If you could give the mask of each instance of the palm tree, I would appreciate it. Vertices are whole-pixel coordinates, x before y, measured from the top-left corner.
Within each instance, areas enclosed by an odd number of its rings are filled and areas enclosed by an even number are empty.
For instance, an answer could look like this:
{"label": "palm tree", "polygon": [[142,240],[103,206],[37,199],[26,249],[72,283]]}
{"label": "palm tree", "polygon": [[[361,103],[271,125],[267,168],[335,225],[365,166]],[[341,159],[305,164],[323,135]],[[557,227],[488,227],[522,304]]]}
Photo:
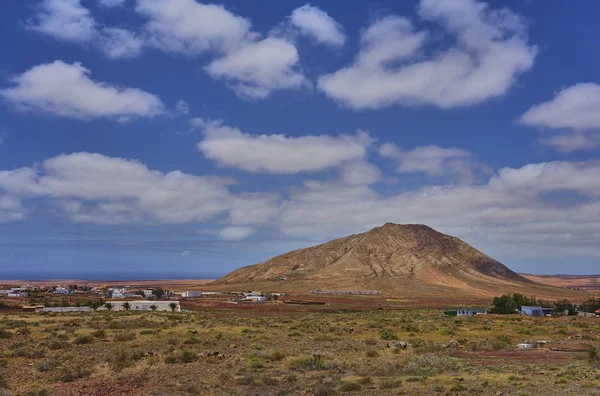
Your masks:
{"label": "palm tree", "polygon": [[108,309],[106,310],[111,311],[113,307],[113,304],[109,302],[105,303],[104,306]]}
{"label": "palm tree", "polygon": [[129,311],[131,307],[130,303],[126,301],[126,302],[123,303],[122,306],[125,310],[125,311]]}
{"label": "palm tree", "polygon": [[173,302],[169,304],[170,309],[171,307],[172,312],[174,312],[178,305],[177,303]]}
{"label": "palm tree", "polygon": [[159,308],[157,306],[153,304],[153,306],[152,304],[149,308],[153,311],[155,311]]}

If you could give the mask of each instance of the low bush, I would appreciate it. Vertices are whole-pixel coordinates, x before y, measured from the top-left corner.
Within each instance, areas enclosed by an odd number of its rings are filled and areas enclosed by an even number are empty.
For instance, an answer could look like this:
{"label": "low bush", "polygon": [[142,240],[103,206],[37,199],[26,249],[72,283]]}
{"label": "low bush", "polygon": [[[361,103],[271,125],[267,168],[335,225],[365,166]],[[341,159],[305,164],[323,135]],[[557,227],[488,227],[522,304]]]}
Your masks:
{"label": "low bush", "polygon": [[116,342],[132,341],[133,340],[136,338],[136,334],[132,332],[123,332],[115,335],[113,339]]}
{"label": "low bush", "polygon": [[74,343],[80,345],[86,344],[90,344],[94,342],[94,340],[95,340],[93,336],[88,334],[83,334],[85,335],[80,335],[75,338]]}
{"label": "low bush", "polygon": [[306,370],[310,371],[319,370],[326,370],[332,368],[331,363],[328,363],[323,356],[316,354],[311,355],[311,356],[303,358],[296,358],[291,360],[288,365],[288,368],[298,370]]}
{"label": "low bush", "polygon": [[398,340],[398,337],[396,333],[391,330],[387,329],[389,330],[382,330],[379,334],[380,338],[383,340]]}
{"label": "low bush", "polygon": [[361,389],[361,385],[355,382],[343,381],[339,387],[340,392],[349,392],[358,391]]}

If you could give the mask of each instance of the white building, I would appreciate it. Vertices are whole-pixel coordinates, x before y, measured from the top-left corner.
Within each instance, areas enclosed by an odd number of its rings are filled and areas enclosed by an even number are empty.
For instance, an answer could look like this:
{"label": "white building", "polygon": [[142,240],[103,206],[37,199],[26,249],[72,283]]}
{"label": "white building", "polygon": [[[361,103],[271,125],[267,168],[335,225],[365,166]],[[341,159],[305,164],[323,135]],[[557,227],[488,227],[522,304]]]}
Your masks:
{"label": "white building", "polygon": [[[156,311],[172,311],[170,304],[175,302],[176,306],[174,312],[181,312],[181,307],[178,301],[161,301],[143,300],[138,301],[127,301],[130,304],[130,311],[150,311],[153,305],[157,307]],[[125,311],[123,305],[126,301],[109,301],[112,305],[112,311]]]}
{"label": "white building", "polygon": [[92,309],[89,307],[86,306],[82,307],[44,307],[38,312],[88,312]]}
{"label": "white building", "polygon": [[69,294],[70,292],[70,290],[66,288],[62,287],[57,287],[55,290],[55,294]]}
{"label": "white building", "polygon": [[127,289],[123,288],[123,289],[114,288],[116,289],[110,289],[112,298],[123,298],[127,297]]}
{"label": "white building", "polygon": [[182,297],[185,298],[191,298],[202,297],[202,292],[200,291],[186,291],[182,292]]}
{"label": "white building", "polygon": [[266,298],[264,296],[256,295],[249,295],[247,296],[246,296],[245,300],[248,301],[262,302],[266,301]]}
{"label": "white building", "polygon": [[12,292],[7,294],[7,297],[27,297],[29,293],[23,292],[17,291],[19,292]]}
{"label": "white building", "polygon": [[149,298],[153,297],[153,291],[150,289],[147,289],[143,290],[143,293],[145,298]]}

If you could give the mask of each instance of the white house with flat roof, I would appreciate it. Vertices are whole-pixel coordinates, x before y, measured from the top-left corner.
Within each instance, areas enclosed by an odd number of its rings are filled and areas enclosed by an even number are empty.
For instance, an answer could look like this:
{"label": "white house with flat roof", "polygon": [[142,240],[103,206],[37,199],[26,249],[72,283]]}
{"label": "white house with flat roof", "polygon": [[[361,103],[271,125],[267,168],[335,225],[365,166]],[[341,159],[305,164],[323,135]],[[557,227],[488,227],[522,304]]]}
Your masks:
{"label": "white house with flat roof", "polygon": [[196,291],[186,291],[182,292],[182,297],[185,298],[191,298],[202,297],[202,292],[198,290]]}

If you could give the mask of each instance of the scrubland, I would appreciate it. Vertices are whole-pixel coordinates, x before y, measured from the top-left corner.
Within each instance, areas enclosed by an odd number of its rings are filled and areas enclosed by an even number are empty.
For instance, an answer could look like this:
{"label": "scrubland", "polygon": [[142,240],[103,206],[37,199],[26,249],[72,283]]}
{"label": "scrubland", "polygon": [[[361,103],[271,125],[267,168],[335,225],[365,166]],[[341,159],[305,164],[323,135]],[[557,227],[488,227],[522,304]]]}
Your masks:
{"label": "scrubland", "polygon": [[[600,319],[579,317],[529,318],[513,315],[498,316],[492,315],[469,318],[444,316],[439,310],[365,310],[361,311],[277,312],[216,308],[184,313],[150,312],[97,312],[68,314],[0,313],[0,395],[116,395],[135,394],[158,395],[399,395],[527,395],[600,394]],[[540,347],[531,350],[517,350],[516,345],[527,340]]]}

